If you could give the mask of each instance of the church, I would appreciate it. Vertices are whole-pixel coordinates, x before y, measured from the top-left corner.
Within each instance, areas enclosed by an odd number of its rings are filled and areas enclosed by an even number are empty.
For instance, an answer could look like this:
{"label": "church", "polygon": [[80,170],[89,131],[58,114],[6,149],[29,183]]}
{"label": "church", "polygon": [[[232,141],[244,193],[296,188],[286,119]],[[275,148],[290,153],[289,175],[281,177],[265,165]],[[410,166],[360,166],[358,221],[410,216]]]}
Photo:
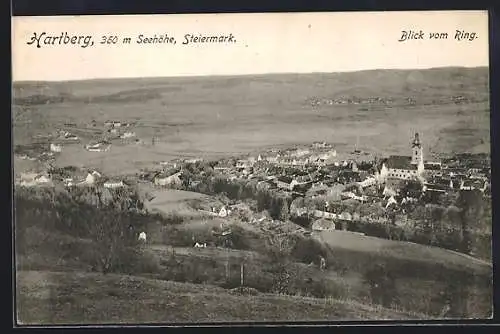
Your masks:
{"label": "church", "polygon": [[425,169],[422,143],[417,132],[411,144],[412,154],[411,156],[391,156],[383,162],[380,173],[380,177],[384,179],[395,179],[404,180],[421,179]]}

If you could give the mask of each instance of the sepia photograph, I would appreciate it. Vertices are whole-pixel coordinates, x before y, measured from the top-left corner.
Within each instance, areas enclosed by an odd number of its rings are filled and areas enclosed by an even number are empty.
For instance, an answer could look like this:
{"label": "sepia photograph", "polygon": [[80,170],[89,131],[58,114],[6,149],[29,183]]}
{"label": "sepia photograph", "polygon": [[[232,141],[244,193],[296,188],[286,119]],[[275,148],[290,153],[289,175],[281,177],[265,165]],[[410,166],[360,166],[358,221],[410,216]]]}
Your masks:
{"label": "sepia photograph", "polygon": [[261,324],[311,322],[492,319],[493,309],[492,228],[488,15],[486,11],[420,11],[416,12],[371,12],[23,17],[12,17],[12,119],[14,287],[15,318],[17,326],[144,325],[255,323]]}

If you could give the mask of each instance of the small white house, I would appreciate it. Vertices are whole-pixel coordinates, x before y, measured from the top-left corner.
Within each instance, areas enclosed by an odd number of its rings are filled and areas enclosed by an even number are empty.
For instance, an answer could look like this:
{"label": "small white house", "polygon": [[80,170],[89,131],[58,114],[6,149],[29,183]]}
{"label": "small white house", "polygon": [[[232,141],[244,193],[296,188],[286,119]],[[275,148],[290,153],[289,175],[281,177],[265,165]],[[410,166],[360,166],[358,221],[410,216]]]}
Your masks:
{"label": "small white house", "polygon": [[57,144],[51,143],[50,146],[50,150],[51,152],[55,152],[57,153],[62,152],[62,146]]}
{"label": "small white house", "polygon": [[110,147],[110,145],[106,145],[102,143],[97,143],[95,144],[90,144],[85,146],[85,149],[91,152],[105,152],[109,151]]}
{"label": "small white house", "polygon": [[387,208],[392,205],[396,205],[397,203],[397,202],[394,197],[395,196],[391,196],[388,201],[385,207],[386,208]]}
{"label": "small white house", "polygon": [[228,215],[228,210],[224,207],[222,207],[221,210],[220,210],[218,215],[220,216],[218,217],[227,217]]}
{"label": "small white house", "polygon": [[31,187],[39,185],[48,183],[51,181],[50,178],[45,175],[41,174],[33,173],[22,173],[20,177],[19,185],[27,187]]}
{"label": "small white house", "polygon": [[137,135],[133,132],[127,132],[123,133],[120,137],[123,139],[135,137]]}
{"label": "small white house", "polygon": [[101,174],[96,171],[93,171],[88,173],[85,180],[84,179],[84,183],[89,184],[94,184],[97,178],[101,177]]}
{"label": "small white house", "polygon": [[147,240],[147,236],[145,232],[141,232],[140,234],[139,232],[138,240],[141,242],[146,242]]}
{"label": "small white house", "polygon": [[35,179],[36,182],[40,184],[43,183],[49,183],[51,181],[49,177],[45,175],[41,174],[42,175],[38,175]]}
{"label": "small white house", "polygon": [[126,185],[123,182],[123,181],[110,180],[105,182],[104,185],[105,188],[114,189],[123,187]]}

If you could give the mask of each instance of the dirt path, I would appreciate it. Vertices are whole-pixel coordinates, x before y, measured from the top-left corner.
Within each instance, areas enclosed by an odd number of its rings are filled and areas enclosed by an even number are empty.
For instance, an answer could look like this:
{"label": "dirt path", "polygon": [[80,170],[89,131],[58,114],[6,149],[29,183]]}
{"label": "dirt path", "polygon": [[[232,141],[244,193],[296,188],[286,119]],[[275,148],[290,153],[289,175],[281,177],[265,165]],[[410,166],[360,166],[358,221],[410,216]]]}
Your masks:
{"label": "dirt path", "polygon": [[169,256],[174,252],[179,255],[190,256],[194,256],[210,258],[235,258],[242,259],[240,258],[261,259],[265,258],[261,254],[251,251],[229,249],[225,248],[213,247],[202,248],[188,247],[174,247],[165,245],[157,244],[151,244],[146,248],[157,254],[164,256]]}

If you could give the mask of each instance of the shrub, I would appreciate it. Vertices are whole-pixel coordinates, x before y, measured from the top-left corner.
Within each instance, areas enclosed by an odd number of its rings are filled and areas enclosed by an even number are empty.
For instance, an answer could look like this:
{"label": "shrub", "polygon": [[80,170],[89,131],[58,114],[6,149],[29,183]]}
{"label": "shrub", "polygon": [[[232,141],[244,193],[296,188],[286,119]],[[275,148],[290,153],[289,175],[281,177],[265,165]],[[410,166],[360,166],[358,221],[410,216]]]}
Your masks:
{"label": "shrub", "polygon": [[295,240],[294,246],[291,251],[291,256],[297,260],[301,262],[309,264],[310,262],[317,264],[319,263],[319,258],[322,257],[326,258],[328,254],[327,249],[318,241],[314,239],[310,238],[300,237],[296,237],[296,242]]}

